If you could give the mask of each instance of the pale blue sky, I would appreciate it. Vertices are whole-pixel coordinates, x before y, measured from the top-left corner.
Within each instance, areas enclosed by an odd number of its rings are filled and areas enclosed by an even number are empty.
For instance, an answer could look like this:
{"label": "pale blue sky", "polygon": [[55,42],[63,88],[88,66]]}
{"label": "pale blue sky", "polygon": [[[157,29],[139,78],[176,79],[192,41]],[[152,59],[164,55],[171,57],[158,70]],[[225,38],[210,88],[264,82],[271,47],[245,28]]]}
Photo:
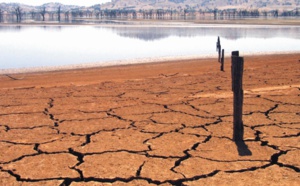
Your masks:
{"label": "pale blue sky", "polygon": [[106,2],[110,2],[112,0],[0,0],[0,3],[20,3],[30,5],[40,5],[51,2],[58,2],[67,5],[74,5],[85,6],[89,6],[97,4],[101,4]]}

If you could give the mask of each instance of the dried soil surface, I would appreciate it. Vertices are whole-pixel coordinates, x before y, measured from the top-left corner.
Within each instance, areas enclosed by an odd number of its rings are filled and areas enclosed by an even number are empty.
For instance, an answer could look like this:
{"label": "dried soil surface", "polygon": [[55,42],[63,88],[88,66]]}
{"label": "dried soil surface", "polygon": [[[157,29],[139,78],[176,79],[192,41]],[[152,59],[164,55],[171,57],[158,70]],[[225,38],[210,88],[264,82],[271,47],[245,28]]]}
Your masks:
{"label": "dried soil surface", "polygon": [[232,140],[233,111],[231,85],[230,58],[225,60],[225,72],[219,71],[220,65],[216,59],[205,59],[149,64],[26,74],[0,75],[0,185],[31,185],[69,185],[73,186],[88,185],[206,185],[299,185],[300,181],[300,136],[300,54],[291,54],[287,55],[245,56],[244,85],[245,95],[244,99],[243,120],[245,128],[244,142],[236,143]]}

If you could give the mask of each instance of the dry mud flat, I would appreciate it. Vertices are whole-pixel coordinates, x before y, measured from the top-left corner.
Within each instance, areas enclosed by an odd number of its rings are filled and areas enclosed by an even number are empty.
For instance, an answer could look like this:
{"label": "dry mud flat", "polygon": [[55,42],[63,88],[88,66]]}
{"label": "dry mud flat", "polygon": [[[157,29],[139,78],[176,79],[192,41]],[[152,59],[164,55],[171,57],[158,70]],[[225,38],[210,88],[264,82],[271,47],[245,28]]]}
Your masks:
{"label": "dry mud flat", "polygon": [[14,75],[14,78],[24,77],[17,81],[3,74],[0,78],[0,185],[69,185],[73,186],[86,185],[235,185],[299,185],[300,153],[300,54],[282,55],[245,57],[244,86],[245,93],[243,119],[245,127],[245,142],[236,144],[232,140],[232,95],[231,88],[230,59],[226,59],[225,72],[219,72],[219,65],[215,59],[208,59],[128,66],[113,67],[94,69]]}

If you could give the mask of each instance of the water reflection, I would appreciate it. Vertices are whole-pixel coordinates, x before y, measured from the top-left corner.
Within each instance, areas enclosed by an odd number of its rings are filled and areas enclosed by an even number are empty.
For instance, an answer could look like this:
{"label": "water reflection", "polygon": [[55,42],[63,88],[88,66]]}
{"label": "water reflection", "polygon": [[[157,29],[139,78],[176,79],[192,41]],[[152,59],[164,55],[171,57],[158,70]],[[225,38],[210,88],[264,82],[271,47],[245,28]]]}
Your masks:
{"label": "water reflection", "polygon": [[[23,26],[17,25],[19,26],[0,26],[0,33],[3,32],[3,33],[6,32],[20,32],[25,31],[32,30],[32,27],[30,26]],[[57,31],[61,31],[62,29],[66,29],[62,26],[50,26],[44,25],[42,26],[35,26],[35,28],[41,28],[48,31],[52,31],[56,32]]]}
{"label": "water reflection", "polygon": [[59,32],[64,28],[62,26],[43,26],[43,29],[49,31],[55,31],[53,32],[57,31]]}
{"label": "water reflection", "polygon": [[236,40],[242,38],[247,38],[251,37],[258,38],[265,38],[263,39],[279,37],[298,39],[300,38],[300,27],[266,27],[260,26],[256,27],[250,26],[245,26],[241,27],[182,27],[139,27],[141,28],[133,27],[117,27],[109,28],[119,35],[123,37],[127,37],[149,41],[157,40],[165,38],[172,36],[184,37],[207,36],[219,36],[228,39],[232,40]]}
{"label": "water reflection", "polygon": [[110,61],[128,60],[150,58],[171,57],[192,56],[216,56],[215,47],[217,36],[221,36],[222,47],[229,53],[234,50],[239,50],[244,53],[257,53],[276,52],[295,51],[300,52],[300,26],[238,26],[234,25],[224,26],[215,25],[189,26],[184,27],[182,26],[137,26],[133,25],[127,26],[83,26],[0,26],[0,54],[1,58],[0,65],[0,69],[42,67],[80,64],[97,62],[101,65]]}
{"label": "water reflection", "polygon": [[120,25],[132,25],[132,24],[127,22],[115,20],[101,20],[103,19],[97,20],[90,20],[78,19],[74,19],[76,20],[72,20],[71,23],[76,24],[105,24],[109,25],[107,24]]}
{"label": "water reflection", "polygon": [[23,31],[24,27],[20,26],[0,26],[0,33],[3,32],[17,32],[21,31],[21,28]]}
{"label": "water reflection", "polygon": [[[105,28],[122,37],[144,40],[142,41],[151,41],[158,40],[166,38],[173,36],[179,37],[214,36],[219,36],[231,40],[236,40],[242,38],[261,38],[266,39],[279,37],[295,39],[300,39],[300,26],[237,26],[233,25],[231,26],[207,26],[185,27],[179,26],[181,27],[167,26],[164,27],[160,26],[151,26],[145,27],[131,26],[111,27],[107,26],[103,27],[99,26],[94,26],[94,28],[101,29]],[[19,31],[27,29],[30,29],[30,26],[0,26],[0,32],[6,32]],[[51,31],[60,31],[63,29],[70,29],[70,26],[34,26],[37,27],[41,27],[45,29]],[[120,22],[120,24],[125,24],[124,22]],[[80,20],[77,21],[80,23]],[[81,20],[85,22],[85,20]]]}

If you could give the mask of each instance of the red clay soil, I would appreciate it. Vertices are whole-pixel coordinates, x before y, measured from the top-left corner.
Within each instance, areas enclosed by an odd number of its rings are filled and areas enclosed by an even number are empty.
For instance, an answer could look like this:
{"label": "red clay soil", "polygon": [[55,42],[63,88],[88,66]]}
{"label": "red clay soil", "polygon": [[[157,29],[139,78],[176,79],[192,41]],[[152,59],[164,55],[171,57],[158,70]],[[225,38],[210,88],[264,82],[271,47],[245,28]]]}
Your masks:
{"label": "red clay soil", "polygon": [[225,72],[220,71],[220,64],[214,59],[186,60],[162,63],[50,72],[24,74],[0,75],[0,186],[23,185],[27,186],[44,185],[69,185],[73,186],[90,185],[241,185],[288,185],[299,185],[300,179],[300,54],[245,56],[244,81],[243,85],[244,93],[243,121],[245,128],[243,144],[232,141],[233,116],[230,63],[229,57],[225,61]]}

